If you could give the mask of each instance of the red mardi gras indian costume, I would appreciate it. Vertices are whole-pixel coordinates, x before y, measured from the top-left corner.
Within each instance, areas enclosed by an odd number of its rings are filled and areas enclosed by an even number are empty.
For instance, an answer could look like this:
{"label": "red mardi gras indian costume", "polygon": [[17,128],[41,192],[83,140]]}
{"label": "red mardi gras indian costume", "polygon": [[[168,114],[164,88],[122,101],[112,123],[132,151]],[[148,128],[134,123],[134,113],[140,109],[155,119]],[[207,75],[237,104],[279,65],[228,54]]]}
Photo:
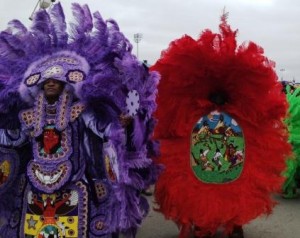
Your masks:
{"label": "red mardi gras indian costume", "polygon": [[[290,146],[287,142],[286,132],[282,119],[286,115],[287,105],[274,69],[274,63],[263,55],[263,49],[252,42],[238,46],[236,40],[237,31],[232,31],[226,20],[226,16],[222,16],[219,35],[206,29],[197,40],[185,35],[180,39],[173,41],[152,69],[159,71],[161,75],[159,90],[157,117],[159,121],[155,136],[161,140],[161,162],[167,167],[156,185],[156,191],[155,195],[161,211],[167,219],[171,219],[184,228],[200,228],[200,235],[207,234],[214,234],[221,226],[226,234],[230,233],[235,226],[241,226],[262,214],[269,214],[275,204],[270,195],[280,190],[283,180],[281,174],[285,167],[284,159],[290,152]],[[187,233],[182,230],[180,237],[187,237]]]}

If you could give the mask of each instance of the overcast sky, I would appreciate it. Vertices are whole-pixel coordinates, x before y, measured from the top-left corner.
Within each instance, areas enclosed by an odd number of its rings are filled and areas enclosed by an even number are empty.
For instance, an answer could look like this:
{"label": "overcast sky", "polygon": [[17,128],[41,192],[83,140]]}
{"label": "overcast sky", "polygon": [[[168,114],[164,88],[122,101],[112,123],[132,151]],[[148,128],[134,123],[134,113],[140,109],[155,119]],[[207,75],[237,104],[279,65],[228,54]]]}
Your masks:
{"label": "overcast sky", "polygon": [[[166,49],[171,41],[180,37],[185,34],[197,38],[202,31],[208,28],[215,32],[218,31],[218,26],[220,22],[220,17],[224,8],[229,12],[229,16],[228,21],[233,29],[239,29],[238,38],[239,43],[251,40],[263,47],[265,50],[265,55],[276,62],[276,68],[279,78],[283,78],[286,80],[295,80],[300,83],[300,0],[74,0],[81,4],[88,4],[92,12],[99,11],[105,20],[111,18],[118,22],[121,30],[134,45],[133,53],[137,55],[137,48],[133,38],[134,33],[141,33],[143,36],[139,44],[139,60],[147,60],[151,65],[159,58],[162,50]],[[0,0],[0,30],[6,29],[7,22],[15,18],[20,20],[27,26],[31,25],[29,18],[38,0]],[[72,20],[70,12],[71,3],[75,1],[67,0],[61,0],[68,22]]]}

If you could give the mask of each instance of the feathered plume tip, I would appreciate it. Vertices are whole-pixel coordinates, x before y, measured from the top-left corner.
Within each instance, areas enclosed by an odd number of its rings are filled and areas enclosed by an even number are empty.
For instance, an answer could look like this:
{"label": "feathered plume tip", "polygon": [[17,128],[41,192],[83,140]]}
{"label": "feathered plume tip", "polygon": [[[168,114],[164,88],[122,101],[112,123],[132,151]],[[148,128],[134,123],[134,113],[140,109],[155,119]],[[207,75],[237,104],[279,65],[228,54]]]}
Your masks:
{"label": "feathered plume tip", "polygon": [[[269,194],[280,191],[283,181],[282,172],[285,167],[284,159],[290,152],[286,130],[283,121],[287,108],[287,104],[274,70],[274,63],[262,54],[264,49],[252,42],[246,43],[238,46],[236,40],[237,31],[233,31],[227,23],[224,15],[219,26],[220,33],[214,33],[207,29],[196,40],[187,35],[172,42],[167,50],[163,51],[160,60],[151,68],[161,73],[161,81],[158,87],[159,91],[157,115],[158,123],[155,133],[156,137],[161,140],[161,162],[167,168],[158,181],[155,195],[161,211],[165,217],[183,225],[194,225],[200,227],[203,232],[215,232],[218,227],[224,227],[226,233],[230,232],[234,225],[242,225],[262,214],[271,212],[275,203]],[[215,110],[227,113],[237,120],[243,131],[245,139],[245,164],[241,176],[235,181],[224,184],[211,184],[202,182],[196,178],[190,166],[190,143],[192,130],[201,117]]]}
{"label": "feathered plume tip", "polygon": [[293,150],[293,157],[288,158],[286,162],[287,164],[287,168],[284,174],[286,178],[283,188],[284,197],[289,198],[293,198],[298,195],[296,194],[297,184],[297,180],[300,176],[299,171],[300,173],[300,139],[299,135],[300,125],[300,88],[294,86],[294,85],[287,83],[289,84],[283,85],[289,105],[288,114],[285,122],[287,126],[289,134],[289,142],[291,143]]}
{"label": "feathered plume tip", "polygon": [[[69,26],[70,32],[68,32],[64,14],[60,2],[48,11],[42,10],[36,13],[32,26],[28,29],[16,20],[10,22],[8,28],[0,33],[0,107],[5,114],[0,114],[0,121],[4,120],[12,107],[18,112],[23,108],[30,107],[19,96],[18,90],[26,72],[31,72],[29,66],[44,59],[44,57],[56,55],[63,51],[68,52],[73,52],[80,57],[84,58],[90,68],[89,73],[82,83],[80,88],[76,88],[77,95],[87,106],[87,110],[91,109],[95,112],[95,116],[107,121],[113,122],[112,132],[109,138],[117,149],[120,175],[120,180],[114,185],[110,211],[116,211],[115,216],[108,217],[107,221],[111,226],[110,231],[120,230],[129,237],[134,236],[137,228],[146,214],[148,206],[140,195],[139,191],[154,183],[158,176],[161,167],[154,164],[150,157],[158,154],[158,145],[152,139],[154,120],[152,115],[156,108],[155,101],[159,77],[157,73],[148,71],[144,66],[131,52],[132,46],[120,30],[116,22],[112,20],[104,20],[98,11],[92,15],[87,5],[73,4],[73,16],[75,20]],[[125,145],[119,142],[125,132],[120,127],[118,119],[120,114],[128,114],[126,100],[130,91],[136,92],[139,96],[139,105],[136,112],[139,118],[131,132],[136,149],[134,153],[129,152]],[[21,91],[28,86],[23,84]],[[34,74],[33,81],[37,78]]]}

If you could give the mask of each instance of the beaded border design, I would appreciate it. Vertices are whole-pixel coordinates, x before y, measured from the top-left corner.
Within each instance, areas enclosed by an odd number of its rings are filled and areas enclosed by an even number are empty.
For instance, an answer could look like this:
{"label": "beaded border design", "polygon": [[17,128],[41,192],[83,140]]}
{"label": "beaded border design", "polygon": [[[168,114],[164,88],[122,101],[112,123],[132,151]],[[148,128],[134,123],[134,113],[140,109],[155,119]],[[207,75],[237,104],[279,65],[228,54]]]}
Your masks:
{"label": "beaded border design", "polygon": [[60,131],[62,131],[67,127],[68,123],[70,120],[71,107],[72,99],[73,99],[71,93],[70,93],[66,90],[65,89],[60,97],[59,102],[57,107],[56,122],[56,129]]}
{"label": "beaded border design", "polygon": [[36,102],[35,100],[35,105],[34,110],[35,120],[34,127],[33,136],[36,137],[42,134],[43,130],[43,126],[45,125],[46,113],[45,107],[46,103],[47,103],[43,92],[40,92],[38,95]]}
{"label": "beaded border design", "polygon": [[78,65],[79,63],[79,61],[74,58],[66,56],[65,57],[61,56],[63,57],[59,57],[52,59],[48,59],[40,64],[40,68],[41,66],[52,65],[56,63],[65,63],[74,65]]}
{"label": "beaded border design", "polygon": [[71,162],[67,160],[60,163],[48,162],[48,163],[37,161],[30,161],[27,167],[27,174],[32,185],[39,190],[48,193],[52,193],[59,189],[67,183],[70,179],[72,171],[72,166]]}

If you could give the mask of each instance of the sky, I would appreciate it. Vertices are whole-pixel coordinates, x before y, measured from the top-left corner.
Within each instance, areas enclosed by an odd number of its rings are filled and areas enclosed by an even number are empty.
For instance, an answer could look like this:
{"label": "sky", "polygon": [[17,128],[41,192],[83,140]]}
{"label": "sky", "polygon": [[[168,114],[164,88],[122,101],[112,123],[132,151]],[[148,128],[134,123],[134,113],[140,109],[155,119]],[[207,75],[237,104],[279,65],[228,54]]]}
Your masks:
{"label": "sky", "polygon": [[[228,22],[233,29],[238,29],[238,43],[253,41],[264,48],[265,55],[276,63],[276,69],[279,79],[300,82],[300,0],[72,0],[60,0],[65,12],[67,22],[72,22],[71,5],[74,1],[81,4],[87,4],[92,12],[99,11],[104,19],[112,19],[116,20],[121,30],[133,45],[133,52],[141,60],[147,60],[149,64],[154,64],[160,56],[162,51],[168,48],[170,42],[181,37],[186,34],[196,39],[204,29],[210,29],[214,32],[218,32],[218,27],[220,22],[220,18],[224,10],[229,13]],[[13,19],[20,19],[28,28],[31,23],[29,18],[39,0],[0,0],[0,29],[5,30],[8,22]],[[134,34],[141,33],[142,37],[138,45],[134,40]]]}

